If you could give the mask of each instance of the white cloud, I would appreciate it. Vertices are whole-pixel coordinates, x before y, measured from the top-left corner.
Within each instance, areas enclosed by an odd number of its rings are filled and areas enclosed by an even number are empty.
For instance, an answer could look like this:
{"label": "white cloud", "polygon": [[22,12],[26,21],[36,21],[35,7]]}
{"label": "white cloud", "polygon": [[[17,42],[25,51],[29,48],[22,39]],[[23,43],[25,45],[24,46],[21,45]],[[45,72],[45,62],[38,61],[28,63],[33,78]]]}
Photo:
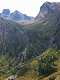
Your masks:
{"label": "white cloud", "polygon": [[38,14],[40,7],[43,3],[47,1],[54,2],[59,2],[60,0],[0,0],[0,11],[3,9],[8,8],[12,10],[10,11],[18,10],[23,13],[28,14],[26,15],[36,16]]}

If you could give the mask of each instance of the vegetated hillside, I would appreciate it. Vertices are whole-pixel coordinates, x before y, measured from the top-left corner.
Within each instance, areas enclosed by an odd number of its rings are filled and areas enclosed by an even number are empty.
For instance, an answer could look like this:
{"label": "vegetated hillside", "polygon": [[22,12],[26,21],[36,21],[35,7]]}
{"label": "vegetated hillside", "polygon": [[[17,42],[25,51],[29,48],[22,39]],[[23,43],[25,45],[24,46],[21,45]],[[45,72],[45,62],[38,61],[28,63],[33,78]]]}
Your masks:
{"label": "vegetated hillside", "polygon": [[[16,23],[8,20],[6,20],[2,18],[0,18],[0,79],[3,80],[6,78],[7,78],[12,75],[16,75],[17,76],[17,80],[23,79],[22,80],[26,79],[25,80],[29,79],[32,80],[32,79],[35,80],[35,79],[40,80],[45,80],[46,76],[50,77],[48,76],[50,75],[55,72],[56,72],[56,68],[58,69],[57,72],[58,71],[60,67],[59,66],[60,60],[59,60],[60,54],[60,50],[59,52],[60,48],[60,15],[58,12],[50,15],[49,15],[47,19],[45,20],[39,21],[41,20],[36,21],[36,23],[31,24],[22,26],[22,25]],[[59,61],[59,63],[57,64],[56,60],[57,61]],[[46,80],[48,80],[47,78]]]}
{"label": "vegetated hillside", "polygon": [[7,74],[8,76],[10,72],[11,75],[11,72],[15,73],[13,72],[15,67],[17,67],[20,62],[23,61],[24,58],[23,54],[24,56],[25,47],[27,46],[28,42],[27,36],[25,32],[22,28],[22,26],[10,21],[6,20],[5,20],[2,18],[0,18],[0,79],[2,74],[3,74],[3,76]]}
{"label": "vegetated hillside", "polygon": [[21,80],[19,79],[24,80],[29,80],[27,79],[32,80],[32,79],[35,80],[60,80],[60,50],[54,49],[55,48],[51,48],[47,49],[44,53],[43,51],[42,55],[40,55],[40,56],[33,59],[28,63],[27,64],[29,65],[27,65],[29,69],[24,75],[18,77],[17,80]]}

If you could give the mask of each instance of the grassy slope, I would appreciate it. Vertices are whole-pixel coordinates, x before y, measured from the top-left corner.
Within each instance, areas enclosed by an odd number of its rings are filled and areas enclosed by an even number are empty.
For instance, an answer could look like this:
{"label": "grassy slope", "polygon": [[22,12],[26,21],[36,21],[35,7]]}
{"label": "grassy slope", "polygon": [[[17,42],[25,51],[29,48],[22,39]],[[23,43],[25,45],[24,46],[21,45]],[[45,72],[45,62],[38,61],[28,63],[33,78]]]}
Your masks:
{"label": "grassy slope", "polygon": [[[54,62],[56,66],[55,65],[56,71],[57,72],[54,72],[46,76],[40,75],[39,77],[36,72],[35,70],[34,72],[34,69],[29,70],[26,74],[25,72],[25,75],[21,76],[18,78],[16,79],[19,80],[29,80],[27,79],[32,80],[53,80],[57,79],[55,80],[60,80],[60,55],[60,51],[57,50],[57,51],[53,49],[49,49],[43,53],[39,59],[43,57],[50,56],[53,54],[54,55],[58,58],[55,62]],[[39,60],[37,59],[33,59],[33,61],[35,60]],[[30,68],[31,68],[31,67],[30,66]],[[59,78],[59,79],[58,79],[58,78]]]}

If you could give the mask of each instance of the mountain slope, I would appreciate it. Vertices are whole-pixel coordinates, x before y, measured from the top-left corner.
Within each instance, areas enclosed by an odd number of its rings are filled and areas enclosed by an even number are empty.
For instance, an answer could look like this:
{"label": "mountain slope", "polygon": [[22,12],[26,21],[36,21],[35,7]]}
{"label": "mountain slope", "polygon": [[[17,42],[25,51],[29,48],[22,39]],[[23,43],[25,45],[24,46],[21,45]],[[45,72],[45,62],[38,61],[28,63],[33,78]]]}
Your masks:
{"label": "mountain slope", "polygon": [[[59,80],[60,78],[60,51],[53,48],[51,48],[47,49],[44,53],[41,53],[43,54],[38,57],[31,60],[30,63],[29,68],[30,66],[30,71],[29,69],[27,73],[24,74],[26,75],[20,76],[16,79],[19,80],[21,80],[19,79],[24,80],[28,80],[29,77],[29,80],[33,80],[31,79],[36,80]],[[40,68],[41,71],[39,71],[39,66]],[[48,74],[46,74],[47,72],[48,70]],[[53,66],[53,70],[52,68]],[[52,70],[51,71],[51,69],[52,69]],[[40,74],[39,75],[39,73],[40,73]],[[44,74],[41,74],[42,73]]]}
{"label": "mountain slope", "polygon": [[32,17],[25,15],[16,10],[15,12],[14,10],[14,12],[10,14],[10,19],[14,20],[15,21],[20,21],[27,20],[31,20],[32,18]]}
{"label": "mountain slope", "polygon": [[60,3],[56,2],[50,3],[52,2],[45,2],[41,7],[39,12],[37,16],[36,17],[37,20],[43,20],[47,19],[50,15],[59,14],[60,14]]}
{"label": "mountain slope", "polygon": [[[60,39],[60,30],[59,26],[60,27],[58,23],[57,24],[56,26],[55,21],[53,22],[55,23],[51,23],[50,18],[49,19],[47,23],[45,22],[39,23],[41,22],[30,25],[27,27],[20,25],[18,25],[18,24],[11,21],[3,20],[5,19],[0,18],[0,44],[1,42],[0,47],[0,51],[1,59],[0,63],[1,65],[1,69],[0,67],[1,72],[0,74],[1,76],[4,75],[3,77],[5,77],[9,76],[13,74],[19,75],[23,75],[23,74],[28,71],[24,71],[27,70],[29,71],[30,70],[29,66],[27,66],[30,60],[31,59],[37,56],[38,56],[47,49],[50,48],[55,48],[60,49],[60,43],[59,45],[60,41],[59,43]],[[3,61],[4,63],[1,62]],[[28,63],[27,61],[28,59]]]}
{"label": "mountain slope", "polygon": [[[60,69],[59,69],[60,62],[59,57],[60,59],[60,50],[59,52],[60,48],[60,14],[59,10],[55,13],[51,13],[50,9],[49,12],[50,13],[47,17],[46,19],[44,16],[44,20],[39,20],[38,17],[36,21],[35,19],[35,23],[31,24],[23,25],[18,24],[12,21],[1,18],[0,19],[0,58],[1,56],[0,61],[0,79],[3,80],[6,78],[7,78],[12,75],[17,75],[18,80],[22,79],[23,80],[28,80],[26,79],[30,78],[30,80],[36,80],[34,79],[40,80],[49,80],[49,76],[52,74],[56,75],[54,73],[54,72],[50,74],[49,71],[50,73],[53,65],[53,70],[55,67],[56,66],[52,64],[58,61],[59,62],[56,67],[59,67],[57,69],[60,70]],[[47,79],[45,74],[45,70],[47,70],[46,73],[46,74],[49,73],[49,75],[47,75],[48,79]],[[50,62],[52,59],[52,62],[50,64],[46,62]],[[43,15],[44,13],[45,8],[43,10]],[[44,62],[44,60],[46,65],[43,64]],[[52,5],[50,4],[50,2],[48,6]],[[40,62],[42,65],[42,68],[40,64]],[[36,71],[37,67],[38,69],[36,73]],[[56,4],[58,3],[54,3],[52,4]],[[36,62],[33,60],[37,60]],[[37,63],[39,60],[39,64]],[[46,4],[48,3],[43,4],[45,5]],[[39,59],[43,58],[42,59],[42,60]],[[31,64],[34,63],[36,64]],[[46,6],[42,6],[44,7]],[[52,56],[53,54],[53,58]],[[56,58],[57,56],[57,60]],[[46,67],[47,64],[47,68]],[[41,75],[42,73],[42,77]]]}

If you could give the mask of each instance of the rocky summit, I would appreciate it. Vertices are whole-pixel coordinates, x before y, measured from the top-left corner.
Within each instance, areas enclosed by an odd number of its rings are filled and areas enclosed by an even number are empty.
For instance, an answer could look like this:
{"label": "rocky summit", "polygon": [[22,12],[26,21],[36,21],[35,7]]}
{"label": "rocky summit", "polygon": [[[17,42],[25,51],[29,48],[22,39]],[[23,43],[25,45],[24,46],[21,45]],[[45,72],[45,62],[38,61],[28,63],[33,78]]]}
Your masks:
{"label": "rocky summit", "polygon": [[37,16],[36,15],[36,19],[38,19],[38,20],[46,18],[50,16],[50,15],[59,14],[60,14],[60,3],[56,2],[50,3],[52,2],[45,2],[41,7],[39,12]]}

